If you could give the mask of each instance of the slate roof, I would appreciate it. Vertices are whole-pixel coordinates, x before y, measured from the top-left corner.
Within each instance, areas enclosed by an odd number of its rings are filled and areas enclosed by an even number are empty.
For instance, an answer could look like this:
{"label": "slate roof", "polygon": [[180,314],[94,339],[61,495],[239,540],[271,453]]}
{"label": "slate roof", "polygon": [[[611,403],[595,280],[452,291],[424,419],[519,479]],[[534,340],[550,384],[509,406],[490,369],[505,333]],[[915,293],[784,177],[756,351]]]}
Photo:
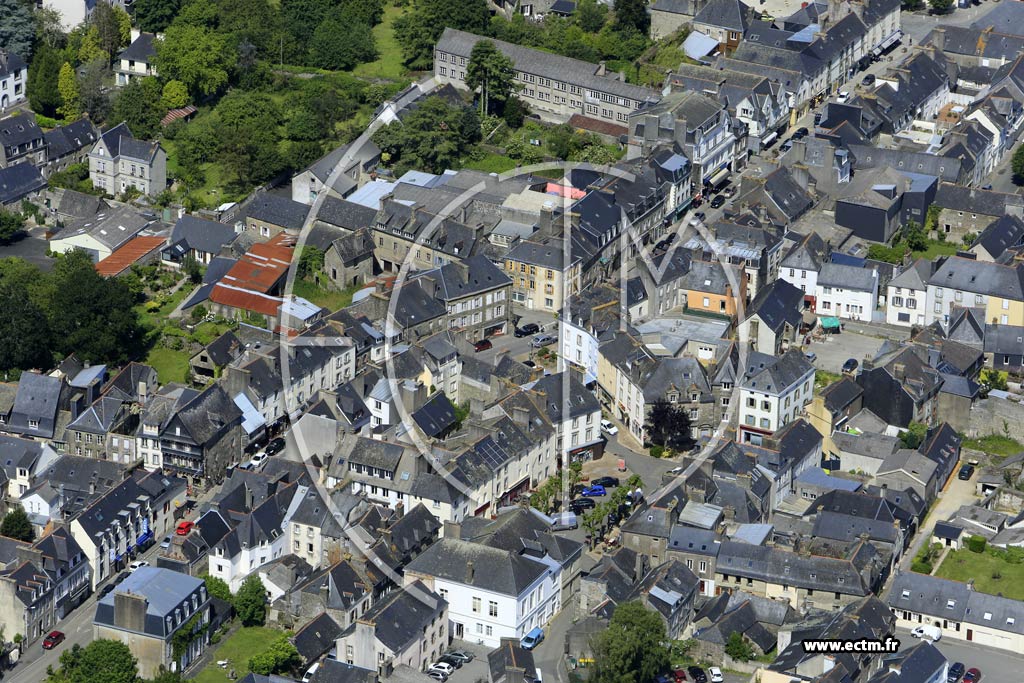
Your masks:
{"label": "slate roof", "polygon": [[635,100],[640,103],[658,100],[658,93],[650,89],[630,84],[608,77],[595,75],[597,68],[594,64],[472,34],[446,27],[434,50],[469,58],[473,47],[480,40],[487,39],[494,43],[498,50],[510,58],[518,71],[573,84],[581,87]]}
{"label": "slate roof", "polygon": [[863,596],[869,594],[869,587],[855,565],[850,560],[816,556],[805,556],[772,547],[758,546],[726,540],[722,542],[716,566],[716,573],[760,579],[773,583],[786,583],[797,587],[845,594]]}
{"label": "slate roof", "polygon": [[400,445],[360,436],[355,438],[348,458],[349,464],[359,464],[391,472],[395,471],[404,453],[404,448]]}
{"label": "slate roof", "polygon": [[36,167],[29,163],[23,162],[0,169],[0,205],[9,205],[29,195],[46,187],[47,182]]}
{"label": "slate roof", "polygon": [[181,245],[183,254],[191,249],[210,254],[216,254],[236,237],[233,226],[205,219],[187,213],[177,220],[169,238],[168,249],[174,249]]}
{"label": "slate roof", "polygon": [[290,231],[297,232],[301,230],[305,222],[310,207],[283,196],[264,192],[257,195],[246,208],[246,218],[261,221]]}
{"label": "slate roof", "polygon": [[749,354],[746,367],[741,385],[745,388],[758,391],[780,393],[799,381],[807,372],[812,371],[813,367],[802,352],[792,349],[779,358],[770,355],[757,352]]}
{"label": "slate roof", "polygon": [[596,397],[574,376],[570,374],[568,382],[569,386],[568,397],[563,394],[564,377],[561,373],[545,376],[532,385],[531,390],[544,396],[544,408],[547,415],[555,424],[568,419],[589,415],[600,411],[600,405]]}
{"label": "slate roof", "polygon": [[824,401],[825,407],[835,414],[844,410],[863,394],[863,389],[853,380],[849,376],[844,376],[821,391],[821,395]]}
{"label": "slate roof", "polygon": [[[114,611],[115,597],[120,593],[131,593],[144,596],[146,600],[146,614],[144,624],[144,633],[161,638],[169,637],[171,630],[166,626],[165,617],[172,614],[203,586],[203,580],[179,572],[149,566],[139,568],[118,584],[116,590],[103,597],[97,602],[95,622],[109,628],[120,630],[127,630],[115,624]],[[189,606],[183,611],[190,616],[192,612],[190,601]]]}
{"label": "slate roof", "polygon": [[14,53],[5,50],[0,56],[0,77],[4,77],[26,69],[27,65],[21,57]]}
{"label": "slate roof", "polygon": [[797,287],[784,280],[778,279],[759,289],[758,293],[746,309],[749,317],[757,315],[764,324],[778,334],[781,330],[787,322],[795,329],[799,329],[802,317],[802,308],[804,293]]}
{"label": "slate roof", "polygon": [[430,437],[439,437],[454,425],[456,421],[455,408],[443,391],[438,391],[418,409],[412,413],[411,417],[425,434]]}
{"label": "slate roof", "polygon": [[100,137],[110,153],[110,159],[125,157],[138,160],[149,164],[161,146],[156,142],[149,142],[138,140],[134,137],[126,123],[122,122],[102,133]]}
{"label": "slate roof", "polygon": [[66,125],[55,128],[43,134],[47,147],[47,159],[53,161],[91,146],[99,139],[99,132],[91,120],[84,118]]}
{"label": "slate roof", "polygon": [[544,564],[524,557],[513,552],[476,543],[448,538],[443,538],[420,554],[406,567],[406,571],[415,575],[424,575],[470,586],[508,596],[519,596],[549,570]]}
{"label": "slate roof", "polygon": [[818,285],[868,292],[875,292],[877,288],[877,273],[870,269],[828,262],[823,264],[818,275]]}
{"label": "slate roof", "polygon": [[947,659],[932,643],[926,640],[922,641],[895,653],[883,655],[881,659],[881,670],[869,679],[868,683],[926,683],[935,679],[935,675],[944,675],[947,670]]}
{"label": "slate roof", "polygon": [[332,649],[336,644],[336,640],[343,630],[326,611],[305,625],[290,639],[305,662],[314,661]]}
{"label": "slate roof", "polygon": [[953,256],[943,263],[929,279],[928,284],[933,286],[1010,299],[1016,301],[1024,301],[1024,264],[1006,265]]}
{"label": "slate roof", "polygon": [[1015,216],[1005,215],[1000,215],[1000,217],[984,229],[971,246],[982,246],[992,258],[999,258],[1007,249],[1024,244],[1024,221]]}
{"label": "slate roof", "polygon": [[739,0],[710,0],[696,15],[693,21],[695,25],[702,24],[745,34],[747,29],[755,17],[755,10]]}
{"label": "slate roof", "polygon": [[[25,436],[53,438],[63,385],[60,379],[33,372],[24,372],[19,379],[17,391],[8,424],[8,430]],[[37,422],[37,426],[31,426],[29,422]]]}
{"label": "slate roof", "polygon": [[448,603],[417,580],[399,590],[395,590],[379,600],[359,618],[361,623],[372,624],[377,640],[394,653],[403,651],[421,637],[424,630],[438,618],[446,609]]}
{"label": "slate roof", "polygon": [[118,59],[122,59],[133,60],[139,62],[149,62],[156,53],[156,47],[154,44],[156,37],[153,33],[140,32],[139,37],[134,40],[129,46],[118,55]]}
{"label": "slate roof", "polygon": [[449,302],[498,288],[511,285],[512,280],[506,275],[486,256],[479,254],[465,259],[461,264],[450,263],[418,275],[436,281],[438,289],[437,296],[441,301]]}
{"label": "slate roof", "polygon": [[[562,272],[565,268],[562,245],[556,241],[552,243],[545,243],[528,240],[522,240],[511,248],[506,258],[510,260],[555,270]],[[579,256],[573,254],[573,264],[580,260]]]}
{"label": "slate roof", "polygon": [[811,232],[791,248],[789,252],[784,256],[780,264],[781,268],[790,268],[817,272],[828,255],[828,247],[819,235],[815,232]]}
{"label": "slate roof", "polygon": [[499,683],[506,679],[508,669],[523,670],[524,681],[537,681],[539,673],[532,652],[521,647],[520,643],[514,639],[503,639],[500,645],[488,653],[489,683]]}

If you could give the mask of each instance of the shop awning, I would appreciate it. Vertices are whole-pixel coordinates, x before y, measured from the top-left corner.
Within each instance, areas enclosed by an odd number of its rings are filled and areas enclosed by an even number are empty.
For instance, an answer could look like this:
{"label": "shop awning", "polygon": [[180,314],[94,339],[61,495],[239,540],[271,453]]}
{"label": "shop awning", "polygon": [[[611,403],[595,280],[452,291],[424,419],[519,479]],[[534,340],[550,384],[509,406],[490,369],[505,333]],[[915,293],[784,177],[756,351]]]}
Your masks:
{"label": "shop awning", "polygon": [[714,186],[720,185],[724,182],[729,179],[730,173],[729,168],[723,168],[718,171],[711,176],[710,180],[710,184]]}
{"label": "shop awning", "polygon": [[839,329],[841,325],[839,318],[835,317],[821,317],[820,320],[821,326],[825,329]]}

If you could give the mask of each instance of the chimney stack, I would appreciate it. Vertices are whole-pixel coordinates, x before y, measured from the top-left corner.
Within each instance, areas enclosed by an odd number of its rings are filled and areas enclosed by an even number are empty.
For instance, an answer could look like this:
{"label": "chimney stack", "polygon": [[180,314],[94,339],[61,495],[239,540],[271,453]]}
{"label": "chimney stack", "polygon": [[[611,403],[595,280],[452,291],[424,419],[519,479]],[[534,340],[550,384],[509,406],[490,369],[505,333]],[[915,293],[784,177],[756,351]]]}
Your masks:
{"label": "chimney stack", "polygon": [[466,583],[470,584],[473,583],[475,575],[475,567],[473,561],[468,561],[466,567]]}
{"label": "chimney stack", "polygon": [[456,540],[461,540],[461,524],[457,522],[445,521],[443,525],[443,537]]}

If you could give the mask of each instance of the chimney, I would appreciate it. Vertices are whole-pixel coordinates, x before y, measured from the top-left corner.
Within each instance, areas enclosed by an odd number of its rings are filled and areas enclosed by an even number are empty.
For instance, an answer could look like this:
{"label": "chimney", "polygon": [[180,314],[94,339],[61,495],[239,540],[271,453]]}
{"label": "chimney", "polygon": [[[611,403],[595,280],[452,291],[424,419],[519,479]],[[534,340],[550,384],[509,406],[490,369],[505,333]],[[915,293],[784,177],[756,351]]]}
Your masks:
{"label": "chimney", "polygon": [[144,596],[126,592],[114,591],[114,625],[121,629],[141,633],[145,632],[145,624],[148,605],[148,599]]}
{"label": "chimney", "polygon": [[42,551],[33,546],[28,545],[22,546],[18,545],[16,552],[16,558],[19,563],[28,562],[32,563],[38,568],[42,569],[43,556]]}
{"label": "chimney", "polygon": [[466,583],[470,584],[473,583],[475,576],[475,567],[473,561],[468,561],[466,565]]}
{"label": "chimney", "polygon": [[607,72],[606,63],[603,59],[602,61],[599,61],[595,75],[600,76],[606,76]]}
{"label": "chimney", "polygon": [[932,30],[932,44],[938,51],[944,51],[946,29],[940,26]]}
{"label": "chimney", "polygon": [[517,406],[513,408],[512,420],[518,425],[526,427],[529,423],[529,411],[525,408]]}
{"label": "chimney", "polygon": [[244,495],[244,506],[246,512],[251,512],[253,504],[253,495],[251,490],[247,484],[243,485]]}
{"label": "chimney", "polygon": [[445,521],[443,527],[442,533],[443,537],[456,540],[461,540],[461,524],[457,522]]}
{"label": "chimney", "polygon": [[329,576],[320,587],[319,592],[319,596],[322,603],[325,607],[329,602],[330,588],[330,581]]}
{"label": "chimney", "polygon": [[549,235],[553,224],[554,207],[552,202],[545,202],[541,209],[538,225],[540,230]]}
{"label": "chimney", "polygon": [[906,378],[906,369],[904,364],[900,363],[893,364],[893,374],[897,380],[903,382]]}
{"label": "chimney", "polygon": [[634,580],[639,581],[646,574],[647,560],[647,556],[641,553],[635,553],[634,576]]}

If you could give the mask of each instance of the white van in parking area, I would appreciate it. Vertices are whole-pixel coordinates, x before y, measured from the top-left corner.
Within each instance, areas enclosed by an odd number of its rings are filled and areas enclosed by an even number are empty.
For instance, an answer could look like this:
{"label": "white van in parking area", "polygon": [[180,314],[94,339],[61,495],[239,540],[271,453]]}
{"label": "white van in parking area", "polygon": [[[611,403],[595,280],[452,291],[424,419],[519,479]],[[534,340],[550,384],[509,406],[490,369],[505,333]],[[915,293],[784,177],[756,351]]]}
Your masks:
{"label": "white van in parking area", "polygon": [[940,640],[942,635],[941,630],[939,627],[932,625],[921,625],[912,630],[911,635],[916,638],[928,639],[935,643]]}

